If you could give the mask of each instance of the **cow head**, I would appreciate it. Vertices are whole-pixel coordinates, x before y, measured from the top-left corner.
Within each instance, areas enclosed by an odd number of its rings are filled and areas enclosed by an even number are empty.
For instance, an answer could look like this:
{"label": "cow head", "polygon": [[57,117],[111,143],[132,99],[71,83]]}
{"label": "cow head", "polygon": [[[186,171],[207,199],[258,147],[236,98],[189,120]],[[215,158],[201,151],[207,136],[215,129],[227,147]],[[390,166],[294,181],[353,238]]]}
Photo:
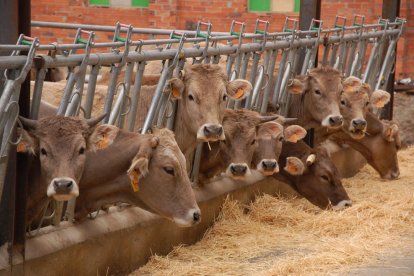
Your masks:
{"label": "cow head", "polygon": [[[288,142],[283,145],[282,159],[278,159],[288,173],[284,172],[288,183],[301,195],[303,196],[313,204],[323,209],[331,207],[334,209],[340,209],[352,204],[344,188],[340,179],[339,173],[334,164],[331,160],[326,150],[322,147],[311,149],[302,142],[294,144]],[[292,169],[283,157],[288,155],[293,157],[290,158],[291,165],[297,165],[300,169],[294,169],[292,174]]]}
{"label": "cow head", "polygon": [[305,76],[300,76],[297,78],[293,79],[288,87],[288,91],[293,94],[300,95],[300,103],[301,107],[300,115],[311,121],[317,122],[320,126],[336,129],[342,126],[343,120],[338,103],[338,96],[342,90],[341,76],[339,71],[328,67],[323,67],[310,70],[309,74]]}
{"label": "cow head", "polygon": [[[136,195],[154,212],[173,221],[180,226],[191,226],[201,221],[201,213],[196,201],[195,197],[186,168],[186,161],[175,140],[174,135],[169,129],[155,129],[154,134],[159,140],[158,146],[152,151],[152,155],[149,163],[145,158],[135,157],[128,172],[132,184],[136,184],[139,189]],[[147,167],[149,172],[144,173]]]}
{"label": "cow head", "polygon": [[40,162],[42,183],[46,183],[45,191],[48,197],[52,197],[59,201],[64,201],[79,195],[79,190],[78,183],[82,175],[86,158],[84,153],[88,150],[102,149],[111,144],[118,130],[104,125],[96,127],[96,124],[103,119],[105,115],[96,118],[88,120],[72,117],[55,116],[43,118],[38,121],[20,118],[24,129],[19,129],[22,139],[18,146],[18,152],[29,152],[38,156]]}
{"label": "cow head", "polygon": [[362,83],[362,80],[352,76],[344,80],[343,85],[343,90],[340,95],[340,111],[344,119],[343,129],[354,139],[359,139],[364,138],[367,127],[366,115],[370,108],[381,108],[389,101],[390,97],[388,92],[381,90],[377,90],[372,92],[369,84]]}
{"label": "cow head", "polygon": [[190,65],[185,67],[181,79],[175,78],[171,79],[167,85],[167,91],[170,91],[173,98],[181,100],[182,115],[185,119],[182,122],[188,130],[190,134],[197,138],[197,140],[205,142],[212,141],[224,140],[225,136],[222,124],[223,116],[227,101],[229,97],[236,100],[241,100],[248,96],[253,87],[248,81],[239,79],[232,81],[228,81],[225,73],[219,65],[207,64]]}
{"label": "cow head", "polygon": [[[220,141],[219,150],[220,158],[222,159],[224,168],[226,168],[225,173],[228,177],[235,179],[243,179],[251,174],[249,166],[252,161],[253,155],[257,147],[257,133],[260,124],[276,119],[280,115],[266,116],[262,116],[257,112],[241,109],[243,110],[226,110],[223,121],[223,125],[226,137],[226,140]],[[270,130],[271,132],[275,132],[275,130]]]}
{"label": "cow head", "polygon": [[252,165],[256,167],[257,170],[266,176],[279,172],[278,159],[282,149],[282,143],[286,140],[295,143],[306,136],[306,130],[301,127],[296,125],[292,125],[285,128],[277,122],[272,121],[259,125],[257,133],[257,147],[253,157]]}

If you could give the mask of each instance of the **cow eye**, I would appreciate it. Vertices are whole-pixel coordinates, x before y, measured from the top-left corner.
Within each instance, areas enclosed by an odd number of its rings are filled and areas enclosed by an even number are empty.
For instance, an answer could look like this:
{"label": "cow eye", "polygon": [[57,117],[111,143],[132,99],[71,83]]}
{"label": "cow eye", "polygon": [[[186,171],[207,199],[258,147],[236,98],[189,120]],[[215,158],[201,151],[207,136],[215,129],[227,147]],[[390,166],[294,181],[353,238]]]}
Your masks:
{"label": "cow eye", "polygon": [[254,145],[256,143],[256,139],[253,139],[251,143],[251,145]]}
{"label": "cow eye", "polygon": [[85,153],[85,148],[83,147],[82,146],[79,150],[79,155],[81,155]]}
{"label": "cow eye", "polygon": [[321,178],[326,181],[329,182],[329,177],[325,175],[322,175]]}
{"label": "cow eye", "polygon": [[172,167],[165,167],[163,168],[166,173],[171,175],[174,176],[175,175],[174,170],[174,168]]}
{"label": "cow eye", "polygon": [[342,100],[340,101],[341,105],[344,105],[345,107],[346,104],[344,100]]}
{"label": "cow eye", "polygon": [[279,138],[279,141],[283,141],[284,139],[283,135],[282,137],[281,135]]}
{"label": "cow eye", "polygon": [[43,148],[41,148],[41,154],[45,156],[47,156],[47,151]]}
{"label": "cow eye", "polygon": [[318,89],[317,88],[314,92],[316,93],[314,94],[321,95],[321,91]]}
{"label": "cow eye", "polygon": [[229,96],[225,95],[223,97],[223,101],[227,101],[228,97]]}
{"label": "cow eye", "polygon": [[365,106],[368,106],[369,104],[369,102],[366,102]]}
{"label": "cow eye", "polygon": [[190,101],[194,101],[194,96],[190,94],[188,97]]}

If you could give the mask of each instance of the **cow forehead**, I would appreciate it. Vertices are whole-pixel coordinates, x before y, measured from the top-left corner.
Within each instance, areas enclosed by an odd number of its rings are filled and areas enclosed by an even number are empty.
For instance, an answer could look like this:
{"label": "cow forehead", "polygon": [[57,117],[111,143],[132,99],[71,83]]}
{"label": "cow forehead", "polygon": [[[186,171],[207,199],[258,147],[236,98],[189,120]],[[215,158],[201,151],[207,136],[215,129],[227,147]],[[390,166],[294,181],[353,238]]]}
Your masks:
{"label": "cow forehead", "polygon": [[226,92],[226,88],[225,83],[224,81],[218,80],[198,79],[200,80],[189,81],[187,85],[188,85],[188,91],[196,95],[199,100],[205,100],[212,99],[210,100],[216,102],[219,97],[220,96]]}
{"label": "cow forehead", "polygon": [[362,101],[365,103],[369,98],[369,94],[364,91],[356,90],[354,91],[347,91],[343,93],[342,92],[342,97],[346,98],[346,99],[352,103],[356,102],[360,102]]}
{"label": "cow forehead", "polygon": [[242,122],[238,122],[230,125],[226,124],[225,123],[224,127],[226,138],[237,141],[243,141],[255,136],[256,132],[255,125],[250,125]]}
{"label": "cow forehead", "polygon": [[79,118],[71,117],[55,116],[53,117],[49,117],[41,119],[36,130],[36,134],[39,138],[42,137],[49,137],[50,140],[53,137],[59,138],[62,137],[76,135],[86,135],[89,130],[87,123],[83,120]]}

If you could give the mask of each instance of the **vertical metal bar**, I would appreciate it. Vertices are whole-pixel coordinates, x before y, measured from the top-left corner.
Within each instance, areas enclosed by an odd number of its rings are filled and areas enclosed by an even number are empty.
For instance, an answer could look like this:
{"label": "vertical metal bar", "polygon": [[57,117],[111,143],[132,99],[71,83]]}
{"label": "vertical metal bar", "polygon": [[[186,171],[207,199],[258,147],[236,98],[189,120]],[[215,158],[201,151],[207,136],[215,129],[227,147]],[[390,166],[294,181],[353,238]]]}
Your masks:
{"label": "vertical metal bar", "polygon": [[[256,51],[253,55],[253,63],[251,67],[251,72],[250,81],[253,87],[255,85],[257,72],[258,64],[260,59],[261,53],[257,52]],[[252,99],[253,95],[252,92],[247,98],[245,102],[245,108],[247,108],[249,109],[252,103]]]}
{"label": "vertical metal bar", "polygon": [[[238,78],[243,79],[247,78],[246,77],[247,72],[247,68],[251,54],[250,52],[247,52],[243,54],[243,60],[242,65],[239,76]],[[235,104],[235,109],[239,109],[242,103],[242,101],[236,101]]]}
{"label": "vertical metal bar", "polygon": [[146,63],[147,62],[138,62],[137,67],[137,72],[135,76],[134,88],[133,89],[131,99],[131,105],[130,110],[128,116],[128,131],[134,131],[134,128],[135,124],[139,98],[140,94],[141,86],[142,79]]}
{"label": "vertical metal bar", "polygon": [[272,50],[269,66],[267,72],[268,78],[268,82],[264,92],[260,109],[260,113],[264,115],[267,111],[267,108],[269,101],[270,92],[272,87],[274,70],[278,52],[277,50]]}
{"label": "vertical metal bar", "polygon": [[131,62],[128,62],[126,68],[125,76],[124,81],[125,85],[124,98],[122,107],[119,115],[118,126],[118,127],[123,128],[123,127],[125,123],[125,118],[126,116],[125,111],[126,113],[128,108],[127,105],[128,101],[124,100],[129,97],[129,95],[131,84],[131,80],[135,63]]}
{"label": "vertical metal bar", "polygon": [[36,74],[36,79],[35,81],[33,95],[32,100],[32,104],[30,114],[30,119],[37,120],[38,118],[39,111],[42,93],[43,85],[46,73],[46,69],[42,68],[38,68]]}
{"label": "vertical metal bar", "polygon": [[98,75],[100,68],[100,63],[96,65],[92,66],[88,81],[88,87],[87,91],[86,100],[84,107],[84,111],[85,111],[84,117],[87,119],[91,118],[92,112],[93,103],[96,87],[96,83]]}
{"label": "vertical metal bar", "polygon": [[[395,21],[396,17],[400,16],[400,12],[401,0],[383,0],[382,14],[382,18],[386,18],[390,20],[391,21]],[[387,89],[386,89],[391,95],[390,101],[384,108],[382,113],[382,117],[387,119],[392,120],[393,116],[394,89],[395,73],[395,69],[394,72],[388,76],[387,85]],[[395,67],[396,65],[396,56],[395,54],[394,61]],[[396,54],[397,52],[397,47],[396,45],[395,52]]]}

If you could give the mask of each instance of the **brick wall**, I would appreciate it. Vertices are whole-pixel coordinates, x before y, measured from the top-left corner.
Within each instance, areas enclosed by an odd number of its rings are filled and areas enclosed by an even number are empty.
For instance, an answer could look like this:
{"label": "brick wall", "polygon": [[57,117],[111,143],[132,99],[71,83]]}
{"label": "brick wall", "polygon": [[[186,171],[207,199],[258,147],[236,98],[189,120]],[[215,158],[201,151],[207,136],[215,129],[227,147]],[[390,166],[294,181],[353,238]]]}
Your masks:
{"label": "brick wall", "polygon": [[[280,31],[283,25],[285,16],[298,17],[297,13],[282,14],[276,13],[262,13],[248,12],[247,0],[150,0],[149,8],[107,7],[89,6],[88,0],[34,0],[32,4],[32,20],[107,25],[114,25],[117,21],[130,24],[136,27],[151,28],[182,29],[194,29],[197,20],[210,21],[213,25],[213,31],[229,31],[232,19],[247,22],[247,31],[253,31],[256,18],[271,20],[270,31]],[[381,15],[382,5],[382,0],[322,0],[322,18],[325,22],[323,26],[332,26],[336,14],[347,16],[351,20],[353,14],[365,14],[367,23],[372,23]],[[397,77],[414,77],[414,66],[410,66],[414,61],[414,44],[414,0],[401,0],[401,16],[406,17],[408,21],[407,29],[398,46],[397,71]],[[47,28],[32,28],[32,35],[40,37],[42,43],[48,43],[56,41],[60,43],[72,42],[76,31]],[[112,34],[99,32],[96,37],[96,41],[107,41],[112,39]]]}

